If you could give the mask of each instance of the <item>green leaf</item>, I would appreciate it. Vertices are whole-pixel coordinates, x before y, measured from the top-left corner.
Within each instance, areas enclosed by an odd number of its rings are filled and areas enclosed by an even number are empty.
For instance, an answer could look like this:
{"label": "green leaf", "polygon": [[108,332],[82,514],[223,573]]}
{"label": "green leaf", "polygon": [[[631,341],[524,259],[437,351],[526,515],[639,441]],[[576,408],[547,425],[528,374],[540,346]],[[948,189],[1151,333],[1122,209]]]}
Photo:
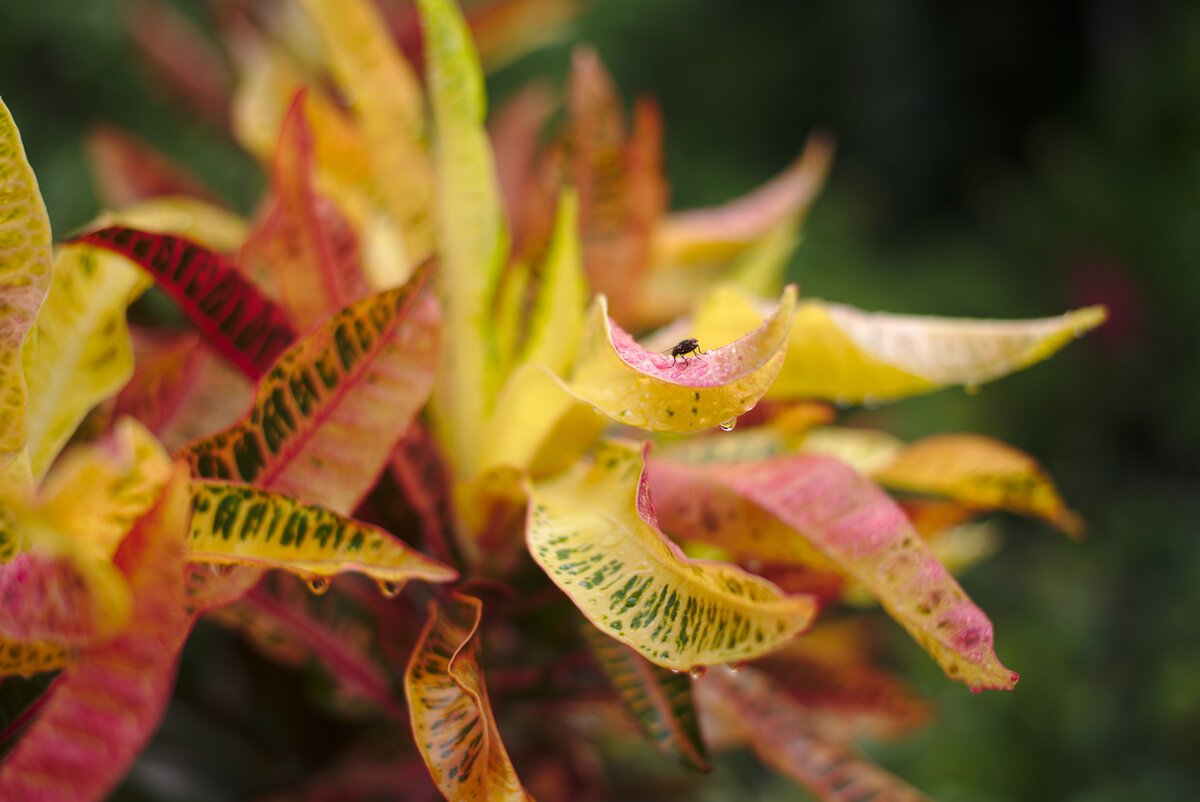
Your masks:
{"label": "green leaf", "polygon": [[592,461],[581,462],[560,477],[531,485],[526,537],[533,558],[580,609],[604,633],[628,645],[655,664],[678,670],[749,659],[769,652],[808,626],[817,611],[812,596],[787,596],[770,583],[727,563],[689,559],[659,531],[643,468],[642,449],[626,443],[606,442],[597,447]]}

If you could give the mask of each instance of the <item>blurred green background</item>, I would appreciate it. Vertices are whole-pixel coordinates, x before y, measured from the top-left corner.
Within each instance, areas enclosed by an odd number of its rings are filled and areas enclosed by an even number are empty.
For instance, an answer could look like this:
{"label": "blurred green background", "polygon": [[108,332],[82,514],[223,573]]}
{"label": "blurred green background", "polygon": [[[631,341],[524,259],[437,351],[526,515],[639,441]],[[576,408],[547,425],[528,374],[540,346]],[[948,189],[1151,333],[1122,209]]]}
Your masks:
{"label": "blurred green background", "polygon": [[[828,187],[814,209],[791,271],[805,293],[882,311],[991,317],[1043,316],[1090,303],[1109,304],[1111,322],[1047,363],[985,387],[976,397],[952,390],[847,417],[909,437],[962,429],[994,435],[1042,459],[1091,530],[1081,545],[1024,519],[1005,519],[1006,548],[961,581],[995,623],[998,656],[1023,676],[1015,692],[974,695],[943,678],[932,662],[893,627],[895,659],[941,710],[933,726],[900,743],[866,745],[875,758],[941,802],[1007,800],[1194,800],[1200,796],[1200,416],[1200,13],[1193,2],[1142,1],[966,3],[859,0],[608,0],[594,3],[572,26],[568,41],[536,51],[490,78],[497,98],[537,75],[561,83],[573,41],[595,43],[626,97],[653,93],[664,106],[668,168],[675,208],[718,203],[752,188],[784,167],[816,125],[834,132],[840,146]],[[15,116],[59,235],[86,222],[98,209],[81,142],[92,125],[105,121],[137,133],[199,173],[246,212],[264,184],[255,166],[229,139],[167,98],[131,47],[114,0],[0,2],[0,93]],[[259,791],[289,776],[284,754],[249,741],[190,747],[226,757],[229,775],[206,779],[216,789],[237,787],[232,775],[259,770]],[[723,764],[708,799],[803,799],[795,788],[734,759]],[[243,676],[231,656],[228,694],[284,710],[297,681],[262,664]],[[190,725],[188,700],[178,701],[153,750],[187,749],[187,734],[235,730]],[[120,794],[123,799],[154,799],[160,778],[141,766]],[[188,648],[238,649],[209,630],[201,630]],[[201,24],[208,19],[205,2],[179,4]],[[308,724],[298,716],[271,731],[276,739]]]}

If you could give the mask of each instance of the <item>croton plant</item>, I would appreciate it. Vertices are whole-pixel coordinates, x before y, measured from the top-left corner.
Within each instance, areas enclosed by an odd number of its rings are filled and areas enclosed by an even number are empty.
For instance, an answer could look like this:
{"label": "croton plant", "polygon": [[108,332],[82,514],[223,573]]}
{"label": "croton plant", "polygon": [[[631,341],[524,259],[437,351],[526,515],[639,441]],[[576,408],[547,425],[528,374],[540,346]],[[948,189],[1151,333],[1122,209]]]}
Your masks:
{"label": "croton plant", "polygon": [[[101,800],[130,769],[165,713],[183,645],[200,615],[236,629],[272,660],[325,672],[320,703],[389,735],[391,752],[349,747],[286,799],[602,799],[607,786],[590,749],[599,738],[643,738],[705,779],[711,748],[745,748],[822,800],[923,799],[923,795],[860,755],[854,737],[903,734],[927,719],[928,704],[871,658],[869,607],[877,604],[924,648],[950,679],[975,691],[1013,688],[1018,677],[994,656],[992,624],[951,575],[994,549],[988,511],[1017,511],[1077,537],[1082,529],[1034,458],[986,437],[945,433],[907,444],[882,431],[837,426],[838,407],[878,404],[959,384],[969,389],[1041,360],[1104,319],[1098,307],[1030,321],[981,321],[870,313],[798,294],[781,276],[832,157],[829,140],[813,136],[797,161],[764,187],[718,208],[668,213],[658,107],[642,99],[627,124],[623,103],[594,51],[577,51],[561,102],[544,88],[518,93],[487,121],[480,53],[507,53],[532,39],[510,16],[558,13],[507,1],[464,18],[451,0],[418,0],[414,19],[385,15],[368,0],[293,0],[271,14],[231,14],[225,22],[238,77],[224,121],[270,175],[268,195],[249,221],[220,205],[202,182],[126,135],[107,129],[91,142],[100,190],[115,208],[56,246],[13,119],[0,107],[0,672],[54,677],[23,712],[6,720],[0,790],[2,800]],[[505,728],[510,715],[550,729]]]}

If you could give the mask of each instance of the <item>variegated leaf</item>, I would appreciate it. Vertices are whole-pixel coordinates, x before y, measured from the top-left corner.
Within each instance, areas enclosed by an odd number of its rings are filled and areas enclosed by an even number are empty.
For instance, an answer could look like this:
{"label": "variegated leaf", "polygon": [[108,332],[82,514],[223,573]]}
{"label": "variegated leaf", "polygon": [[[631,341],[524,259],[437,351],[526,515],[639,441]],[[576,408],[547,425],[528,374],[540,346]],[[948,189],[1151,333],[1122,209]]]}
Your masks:
{"label": "variegated leaf", "polygon": [[0,678],[11,676],[30,676],[37,673],[61,670],[72,664],[72,656],[67,646],[61,643],[41,641],[19,641],[0,639]]}
{"label": "variegated leaf", "polygon": [[819,720],[804,707],[793,700],[770,678],[751,668],[735,672],[722,667],[711,671],[695,685],[704,716],[712,715],[714,726],[719,726],[728,736],[749,746],[766,765],[801,785],[822,802],[931,802],[926,796],[903,781],[867,760],[853,746],[822,727]]}
{"label": "variegated leaf", "polygon": [[329,577],[345,571],[361,572],[377,580],[388,595],[395,595],[409,578],[441,583],[457,578],[456,571],[419,553],[385,531],[321,507],[279,494],[229,482],[192,480],[193,512],[187,557],[190,561],[221,565],[241,565],[288,570],[312,582],[315,590],[327,587]]}
{"label": "variegated leaf", "polygon": [[51,284],[51,237],[49,221],[34,175],[26,159],[20,135],[7,107],[0,100],[0,292],[4,295],[0,308],[0,468],[12,460],[26,444],[29,411],[25,377],[22,370],[22,346],[33,325]]}
{"label": "variegated leaf", "polygon": [[434,780],[446,798],[455,802],[531,802],[531,797],[524,790],[499,736],[479,664],[478,630],[482,605],[477,598],[455,594],[446,604],[430,601],[428,621],[418,640],[405,676],[405,687],[416,744]]}
{"label": "variegated leaf", "polygon": [[434,428],[458,474],[472,476],[476,445],[484,438],[483,428],[488,410],[500,383],[489,313],[501,270],[508,253],[508,239],[490,145],[485,128],[486,94],[479,62],[461,13],[452,0],[417,0],[425,43],[427,87],[436,129],[435,166],[440,290],[446,317],[444,357],[432,403]]}
{"label": "variegated leaf", "polygon": [[183,452],[198,477],[239,481],[316,502],[347,515],[374,485],[393,448],[429,395],[439,353],[439,313],[436,299],[426,291],[430,270],[425,266],[403,287],[379,293],[341,310],[282,355],[258,386],[254,405],[245,419],[221,432],[189,445]]}
{"label": "variegated leaf", "polygon": [[189,196],[213,203],[219,202],[216,194],[201,180],[144,141],[118,128],[102,123],[90,132],[86,141],[86,149],[98,194],[104,206],[108,208],[121,208],[143,200],[165,196]]}
{"label": "variegated leaf", "polygon": [[811,596],[787,596],[770,583],[729,564],[688,558],[659,531],[643,468],[642,449],[626,443],[606,442],[597,447],[591,462],[581,462],[560,477],[531,486],[526,538],[532,557],[597,627],[659,665],[676,670],[749,659],[770,651],[808,627],[817,609]]}
{"label": "variegated leaf", "polygon": [[693,769],[706,772],[711,769],[692,701],[691,676],[659,667],[618,641],[605,635],[589,624],[584,627],[585,638],[590,649],[616,689],[629,712],[656,745]]}
{"label": "variegated leaf", "polygon": [[1013,688],[1018,676],[1000,665],[994,654],[992,626],[912,528],[898,506],[869,480],[830,457],[801,455],[755,462],[691,465],[665,460],[652,461],[649,474],[663,526],[673,534],[722,546],[762,560],[803,562],[821,567],[833,565],[862,584],[931,655],[950,677],[964,682],[974,690]]}
{"label": "variegated leaf", "polygon": [[[732,428],[738,415],[752,409],[774,380],[785,359],[787,334],[796,301],[796,286],[788,285],[776,309],[738,340],[696,356],[654,353],[646,350],[609,318],[603,296],[598,297],[590,311],[569,387],[574,393],[617,422],[653,431],[687,432],[715,426]],[[698,348],[710,345],[701,339]]]}
{"label": "variegated leaf", "polygon": [[122,226],[113,226],[85,234],[73,240],[120,254],[150,273],[205,335],[209,343],[252,378],[260,377],[295,337],[295,333],[283,312],[242,278],[228,259],[185,238],[166,234],[155,234]]}
{"label": "variegated leaf", "polygon": [[187,472],[178,465],[155,507],[141,519],[119,548],[114,563],[132,587],[133,614],[127,626],[113,640],[83,649],[75,666],[57,683],[42,710],[0,767],[0,799],[48,802],[88,802],[105,798],[125,774],[154,732],[165,710],[174,680],[178,653],[190,628],[184,609],[183,552],[187,519]]}

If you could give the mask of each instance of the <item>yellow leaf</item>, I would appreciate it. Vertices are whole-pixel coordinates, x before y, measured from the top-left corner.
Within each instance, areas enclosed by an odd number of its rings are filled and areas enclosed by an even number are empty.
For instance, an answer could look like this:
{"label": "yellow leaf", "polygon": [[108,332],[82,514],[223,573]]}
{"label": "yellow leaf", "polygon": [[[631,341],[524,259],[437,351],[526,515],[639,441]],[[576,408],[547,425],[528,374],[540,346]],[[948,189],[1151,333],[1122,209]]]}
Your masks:
{"label": "yellow leaf", "polygon": [[653,431],[693,431],[721,424],[731,428],[737,416],[753,408],[773,382],[786,356],[787,333],[796,301],[796,287],[788,286],[776,308],[764,321],[758,318],[740,331],[753,330],[720,349],[707,340],[699,340],[699,346],[710,348],[705,355],[679,357],[648,352],[608,318],[604,296],[598,297],[589,314],[570,386],[572,391],[618,422]]}
{"label": "yellow leaf", "polygon": [[221,207],[199,199],[183,196],[169,196],[150,199],[124,207],[117,212],[103,212],[90,228],[95,228],[122,225],[146,231],[168,233],[187,238],[212,250],[224,253],[234,253],[248,236],[248,224],[242,217]]}
{"label": "yellow leaf", "polygon": [[0,468],[13,460],[27,443],[29,404],[25,377],[22,370],[22,345],[33,326],[51,283],[51,238],[49,222],[35,177],[26,159],[18,130],[6,106],[0,100],[0,296],[0,460]]}
{"label": "yellow leaf", "polygon": [[34,477],[40,479],[90,408],[117,392],[129,380],[133,370],[132,346],[126,322],[126,306],[144,290],[150,279],[120,257],[86,246],[63,246],[55,260],[51,288],[23,355],[30,400],[28,448]]}
{"label": "yellow leaf", "polygon": [[335,79],[347,97],[360,124],[367,147],[376,188],[403,231],[407,254],[413,265],[422,262],[432,253],[434,243],[433,184],[427,152],[423,97],[415,73],[394,44],[379,11],[368,0],[305,0],[304,6],[322,31]]}
{"label": "yellow leaf", "polygon": [[526,338],[519,361],[541,363],[560,376],[570,366],[583,324],[589,290],[583,269],[578,230],[579,220],[578,200],[574,192],[568,189],[561,196],[553,234],[546,257],[537,278],[538,288],[529,319]]}
{"label": "yellow leaf", "polygon": [[[851,307],[809,299],[798,306],[789,337],[788,358],[766,397],[774,399],[814,398],[848,403],[889,401],[954,385],[963,385],[970,389],[1047,358],[1074,338],[1101,324],[1106,316],[1102,307],[1090,307],[1049,318],[1008,321],[909,316],[864,312]],[[729,341],[761,314],[762,304],[738,289],[726,286],[715,290],[698,309],[691,324],[696,336],[715,345]]]}
{"label": "yellow leaf", "polygon": [[941,434],[922,439],[903,448],[889,461],[874,471],[873,477],[885,486],[898,490],[947,497],[969,506],[991,509],[1003,509],[1039,517],[1073,537],[1080,537],[1084,523],[1067,508],[1045,469],[1028,454],[991,438],[973,434]]}
{"label": "yellow leaf", "polygon": [[187,559],[218,565],[247,565],[288,570],[323,588],[326,578],[342,572],[357,571],[378,580],[389,596],[395,595],[409,578],[433,582],[448,582],[458,577],[454,570],[414,550],[383,530],[354,520],[314,504],[243,485],[225,482],[192,480],[193,512]]}
{"label": "yellow leaf", "polygon": [[447,799],[456,802],[481,799],[487,802],[533,802],[522,786],[498,733],[479,664],[478,630],[482,606],[477,598],[455,594],[448,603],[429,602],[429,617],[415,647],[405,675],[405,685],[415,741],[435,783]]}
{"label": "yellow leaf", "polygon": [[801,443],[801,450],[806,453],[821,454],[833,457],[861,473],[869,475],[891,463],[905,446],[903,441],[887,432],[879,430],[838,426],[815,427],[806,434]]}
{"label": "yellow leaf", "polygon": [[817,611],[812,596],[786,596],[772,584],[729,564],[689,559],[658,530],[644,474],[642,449],[615,441],[598,446],[592,462],[582,462],[558,478],[531,486],[526,539],[535,561],[600,630],[632,647],[655,664],[678,670],[749,659],[767,653],[807,627]]}
{"label": "yellow leaf", "polygon": [[42,672],[55,671],[68,667],[71,663],[71,655],[64,644],[41,641],[31,642],[17,642],[0,639],[0,678],[16,675],[27,676]]}
{"label": "yellow leaf", "polygon": [[476,471],[471,463],[491,402],[499,387],[496,352],[490,321],[490,307],[509,245],[490,144],[484,124],[486,98],[480,65],[461,14],[450,0],[418,0],[425,41],[426,74],[436,131],[435,159],[440,291],[445,312],[445,342],[443,363],[433,398],[434,428],[457,472],[470,476]]}
{"label": "yellow leaf", "polygon": [[335,314],[282,354],[258,385],[253,407],[241,422],[186,447],[184,454],[197,476],[241,481],[317,502],[345,515],[352,511],[372,487],[396,444],[428,396],[439,352],[439,313],[436,300],[428,291],[429,269],[423,266],[406,286],[367,297]]}

